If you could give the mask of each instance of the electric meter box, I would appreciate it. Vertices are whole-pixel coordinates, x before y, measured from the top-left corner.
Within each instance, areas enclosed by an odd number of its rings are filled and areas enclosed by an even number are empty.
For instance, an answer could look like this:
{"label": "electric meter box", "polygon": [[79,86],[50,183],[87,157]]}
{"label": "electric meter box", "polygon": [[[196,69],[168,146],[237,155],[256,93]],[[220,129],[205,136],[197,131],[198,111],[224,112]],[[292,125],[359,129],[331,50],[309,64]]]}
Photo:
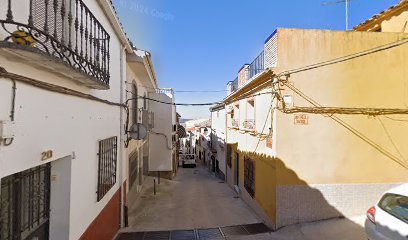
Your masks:
{"label": "electric meter box", "polygon": [[14,138],[14,127],[15,123],[11,121],[0,121],[0,139],[5,139]]}

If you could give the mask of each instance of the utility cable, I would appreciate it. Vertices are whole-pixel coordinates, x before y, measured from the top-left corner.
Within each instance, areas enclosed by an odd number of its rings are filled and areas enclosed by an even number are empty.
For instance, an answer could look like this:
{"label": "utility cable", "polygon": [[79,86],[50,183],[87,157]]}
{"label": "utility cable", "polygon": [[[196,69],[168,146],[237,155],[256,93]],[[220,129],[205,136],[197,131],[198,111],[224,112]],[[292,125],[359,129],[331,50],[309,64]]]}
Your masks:
{"label": "utility cable", "polygon": [[365,56],[379,52],[391,49],[408,43],[408,39],[404,39],[400,40],[383,45],[363,51],[355,53],[345,56],[326,61],[321,62],[319,63],[313,64],[295,69],[285,71],[277,75],[278,77],[302,72],[307,71],[318,68],[343,62],[351,60],[357,58]]}
{"label": "utility cable", "polygon": [[31,78],[16,74],[8,72],[5,68],[1,67],[0,68],[0,77],[2,77],[15,80],[41,89],[59,93],[78,97],[86,99],[100,102],[106,104],[114,106],[125,107],[125,105],[96,97],[92,95],[83,93],[75,90],[60,86],[40,81]]}
{"label": "utility cable", "polygon": [[408,109],[394,109],[372,108],[354,108],[334,107],[293,107],[289,108],[281,109],[288,113],[304,113],[331,114],[329,115],[335,114],[358,115],[366,115],[370,116],[385,115],[395,115],[408,114]]}
{"label": "utility cable", "polygon": [[[269,108],[267,116],[266,116],[263,128],[261,132],[261,134],[263,133],[267,124],[269,116],[269,114],[272,114],[273,102],[275,98],[275,96],[273,96],[271,101],[270,108]],[[255,150],[253,152],[255,153],[257,150],[259,145],[262,138],[260,137],[258,140]],[[269,134],[270,136],[270,133]]]}
{"label": "utility cable", "polygon": [[150,98],[141,96],[137,98],[131,98],[126,101],[138,99],[146,99],[150,101],[156,102],[169,105],[180,106],[205,106],[214,105],[222,103],[223,102],[219,102],[203,103],[174,103],[166,102]]}
{"label": "utility cable", "polygon": [[[173,90],[174,93],[214,93],[221,92],[225,92],[228,90]],[[142,85],[129,82],[126,82],[126,84],[139,86],[140,87],[153,90],[164,90],[160,88],[149,87]]]}
{"label": "utility cable", "polygon": [[389,132],[385,126],[382,120],[380,119],[382,118],[377,118],[377,119],[380,123],[384,131],[387,136],[388,139],[393,146],[394,148],[403,160],[407,163],[407,160],[406,159],[402,154],[399,149],[396,145],[391,136]]}
{"label": "utility cable", "polygon": [[408,122],[408,119],[399,119],[387,116],[383,116],[386,118],[393,121],[406,122]]}
{"label": "utility cable", "polygon": [[[375,149],[395,162],[406,169],[408,169],[408,166],[405,165],[403,161],[386,150],[378,144],[373,141],[357,130],[339,118],[335,116],[331,115],[329,117],[342,126],[367,143]],[[289,88],[298,95],[316,107],[322,107],[322,106],[295,87],[291,85],[286,82],[282,82],[283,84]],[[324,114],[319,113],[323,116]],[[285,110],[282,111],[285,113]]]}

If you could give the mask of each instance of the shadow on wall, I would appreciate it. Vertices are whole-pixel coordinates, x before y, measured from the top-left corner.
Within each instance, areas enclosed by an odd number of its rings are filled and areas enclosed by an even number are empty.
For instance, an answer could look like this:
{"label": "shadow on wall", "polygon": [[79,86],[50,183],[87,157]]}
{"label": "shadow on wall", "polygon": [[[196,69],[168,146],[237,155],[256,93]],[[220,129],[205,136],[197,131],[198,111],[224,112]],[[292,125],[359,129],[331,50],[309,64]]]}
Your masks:
{"label": "shadow on wall", "polygon": [[[331,204],[339,205],[342,209],[353,208],[360,208],[358,215],[365,215],[368,208],[359,202],[361,192],[351,191],[357,189],[350,189],[340,184],[331,184],[324,186],[324,195],[321,190],[310,186],[307,182],[299,178],[298,174],[293,170],[287,167],[285,163],[280,159],[257,153],[239,151],[236,144],[231,144],[230,147],[232,158],[232,173],[235,168],[233,157],[236,151],[239,156],[239,174],[241,193],[243,199],[261,216],[267,215],[274,223],[273,229],[277,229],[301,223],[307,223],[330,219],[342,218],[341,224],[334,229],[319,229],[318,234],[327,238],[337,236],[336,239],[349,239],[350,234],[357,237],[351,239],[366,239],[365,231],[363,227],[347,218],[345,214]],[[249,181],[245,173],[247,165],[245,165],[246,160],[254,162],[254,173],[255,179],[254,190],[255,194],[252,198],[245,186],[245,181]],[[380,199],[380,195],[372,197],[374,202]],[[313,229],[313,226],[308,227],[309,224],[305,224],[305,228]],[[402,237],[401,234],[396,234],[405,240],[407,236]],[[316,174],[319,174],[320,169],[316,169]],[[394,234],[397,232],[387,229]],[[326,199],[330,197],[330,202]],[[269,219],[265,219],[267,223]]]}

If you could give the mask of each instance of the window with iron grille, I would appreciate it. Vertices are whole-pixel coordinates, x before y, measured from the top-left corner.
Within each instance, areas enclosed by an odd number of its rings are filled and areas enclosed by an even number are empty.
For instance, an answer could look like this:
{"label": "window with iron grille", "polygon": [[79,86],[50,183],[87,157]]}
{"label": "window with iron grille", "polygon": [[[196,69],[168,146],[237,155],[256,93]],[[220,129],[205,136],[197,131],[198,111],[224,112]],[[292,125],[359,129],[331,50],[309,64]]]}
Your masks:
{"label": "window with iron grille", "polygon": [[255,192],[255,166],[254,161],[247,157],[245,157],[244,160],[244,186],[247,191],[252,198],[254,198]]}
{"label": "window with iron grille", "polygon": [[97,201],[99,202],[114,185],[115,185],[116,181],[117,156],[117,136],[103,140],[99,141],[98,166],[98,178]]}

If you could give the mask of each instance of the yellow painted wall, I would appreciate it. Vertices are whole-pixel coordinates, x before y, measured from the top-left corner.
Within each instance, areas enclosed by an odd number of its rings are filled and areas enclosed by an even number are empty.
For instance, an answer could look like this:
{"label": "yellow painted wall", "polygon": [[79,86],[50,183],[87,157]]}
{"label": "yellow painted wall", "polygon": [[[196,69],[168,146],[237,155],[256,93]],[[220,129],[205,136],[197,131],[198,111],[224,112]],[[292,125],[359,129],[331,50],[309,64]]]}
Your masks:
{"label": "yellow painted wall", "polygon": [[[249,157],[251,159],[255,162],[255,196],[254,198],[268,216],[273,223],[276,223],[276,203],[274,200],[276,197],[276,170],[276,165],[280,166],[274,158],[266,155],[240,151],[237,144],[232,144],[231,147],[233,153],[236,152],[239,154],[239,178],[242,185],[242,191],[246,191],[243,186],[244,182],[244,161],[245,157]],[[234,160],[234,154],[233,154],[232,167],[233,172],[236,167]]]}
{"label": "yellow painted wall", "polygon": [[[276,149],[277,157],[285,163],[287,169],[291,169],[300,181],[309,184],[372,183],[391,183],[408,182],[408,171],[354,134],[328,117],[316,114],[306,114],[309,119],[309,125],[294,125],[294,115],[277,112],[277,130]],[[341,63],[291,75],[289,81],[298,89],[325,107],[341,107],[408,108],[408,44]],[[297,68],[343,56],[407,38],[408,34],[361,32],[343,32],[314,30],[278,29],[279,55],[277,72]],[[405,121],[395,121],[383,116],[374,118],[360,115],[336,115],[356,130],[408,165],[408,149],[407,145],[408,125],[408,115],[394,115],[389,117]],[[284,86],[283,95],[292,95],[294,105],[300,107],[312,106],[288,88]],[[296,185],[299,181],[277,171],[278,185]]]}

